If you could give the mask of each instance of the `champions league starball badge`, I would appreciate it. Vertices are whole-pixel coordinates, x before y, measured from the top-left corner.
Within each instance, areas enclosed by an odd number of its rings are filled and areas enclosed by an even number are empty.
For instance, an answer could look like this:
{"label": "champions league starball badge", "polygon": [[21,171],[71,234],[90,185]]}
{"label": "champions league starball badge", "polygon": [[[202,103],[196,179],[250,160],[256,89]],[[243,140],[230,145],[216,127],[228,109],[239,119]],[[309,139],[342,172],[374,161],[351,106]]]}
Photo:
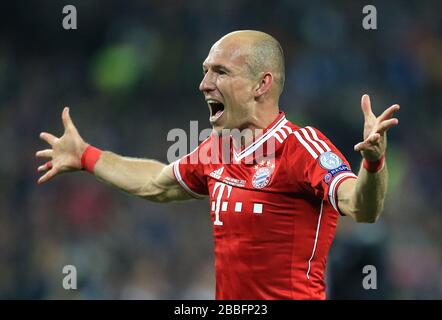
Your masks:
{"label": "champions league starball badge", "polygon": [[261,189],[267,186],[269,183],[271,179],[273,171],[275,167],[275,164],[270,161],[261,161],[260,163],[255,166],[255,174],[253,175],[252,182],[253,187],[257,189]]}
{"label": "champions league starball badge", "polygon": [[328,173],[324,176],[324,179],[323,179],[326,184],[329,184],[332,179],[333,175],[332,177],[332,174]]}
{"label": "champions league starball badge", "polygon": [[330,151],[324,153],[322,153],[319,158],[319,162],[321,166],[325,169],[330,170],[334,169],[340,166],[343,162],[338,155]]}

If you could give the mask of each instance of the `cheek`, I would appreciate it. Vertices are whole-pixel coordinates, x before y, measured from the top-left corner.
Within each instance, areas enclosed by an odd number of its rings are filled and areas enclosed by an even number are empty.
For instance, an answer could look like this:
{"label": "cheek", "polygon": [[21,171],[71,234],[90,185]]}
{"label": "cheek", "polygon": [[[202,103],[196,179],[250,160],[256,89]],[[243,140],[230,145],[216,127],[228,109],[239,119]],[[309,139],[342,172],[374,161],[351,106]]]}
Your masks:
{"label": "cheek", "polygon": [[249,102],[253,97],[252,87],[248,80],[247,82],[242,79],[238,79],[240,80],[232,81],[232,82],[229,90],[231,94],[230,95],[231,100],[235,103],[239,103],[243,104]]}

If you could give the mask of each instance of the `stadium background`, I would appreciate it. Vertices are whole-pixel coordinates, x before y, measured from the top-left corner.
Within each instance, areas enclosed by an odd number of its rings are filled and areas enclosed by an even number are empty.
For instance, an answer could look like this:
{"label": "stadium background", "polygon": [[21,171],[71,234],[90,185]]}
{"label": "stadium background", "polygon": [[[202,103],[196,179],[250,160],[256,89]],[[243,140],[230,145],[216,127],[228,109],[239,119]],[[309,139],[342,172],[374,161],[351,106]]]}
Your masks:
{"label": "stadium background", "polygon": [[[166,141],[167,132],[175,127],[189,130],[189,120],[198,120],[201,129],[208,127],[208,110],[198,90],[202,63],[214,41],[227,32],[238,29],[259,29],[270,33],[279,39],[285,51],[287,72],[286,87],[280,104],[290,120],[301,125],[310,124],[320,129],[344,152],[357,172],[360,156],[351,149],[361,139],[363,120],[360,108],[360,96],[368,91],[376,114],[396,102],[401,103],[400,125],[389,133],[388,161],[390,173],[390,186],[383,218],[375,225],[358,225],[347,219],[340,219],[336,240],[331,250],[327,275],[329,298],[442,299],[441,234],[442,92],[442,26],[440,1],[261,1],[257,0],[189,1],[158,0],[152,1],[22,1],[2,2],[0,19],[0,298],[65,299],[172,299],[213,298],[214,282],[211,226],[207,201],[167,204],[156,204],[131,197],[97,182],[89,174],[81,173],[60,176],[45,186],[37,187],[37,163],[33,153],[47,146],[37,136],[43,130],[59,135],[63,132],[60,116],[63,105],[70,106],[73,119],[84,138],[96,146],[130,156],[155,158],[164,161],[171,142]],[[68,264],[77,266],[79,290],[67,291],[62,288],[62,267]],[[62,27],[62,7],[69,3],[78,9],[78,30],[65,31]],[[362,30],[362,7],[367,4],[376,5],[378,15],[378,30]],[[362,267],[369,264],[378,267],[378,290],[362,290]]]}

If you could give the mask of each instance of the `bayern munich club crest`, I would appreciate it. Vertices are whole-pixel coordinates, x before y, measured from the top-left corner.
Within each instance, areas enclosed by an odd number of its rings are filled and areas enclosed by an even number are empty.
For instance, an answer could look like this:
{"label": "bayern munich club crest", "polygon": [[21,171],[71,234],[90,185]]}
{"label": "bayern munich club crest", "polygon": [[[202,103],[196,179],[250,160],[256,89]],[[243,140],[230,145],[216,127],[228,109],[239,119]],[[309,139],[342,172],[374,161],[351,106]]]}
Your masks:
{"label": "bayern munich club crest", "polygon": [[252,183],[253,187],[257,189],[261,189],[267,186],[270,182],[275,165],[270,161],[263,161],[261,162],[255,166],[255,172],[252,179]]}

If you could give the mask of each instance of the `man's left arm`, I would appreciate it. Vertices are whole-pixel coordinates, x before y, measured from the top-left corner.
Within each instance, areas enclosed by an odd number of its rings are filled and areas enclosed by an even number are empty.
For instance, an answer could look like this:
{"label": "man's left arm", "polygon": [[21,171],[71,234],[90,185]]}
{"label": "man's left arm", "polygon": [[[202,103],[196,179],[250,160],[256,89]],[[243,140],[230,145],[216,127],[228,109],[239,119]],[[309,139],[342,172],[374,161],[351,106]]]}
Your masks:
{"label": "man's left arm", "polygon": [[347,179],[340,184],[337,191],[338,205],[340,210],[343,214],[351,216],[355,221],[373,223],[378,219],[382,211],[387,188],[388,176],[387,166],[385,160],[386,144],[386,133],[388,129],[398,124],[398,119],[393,117],[394,113],[400,109],[399,105],[395,104],[388,108],[377,118],[373,113],[371,107],[370,99],[368,95],[362,95],[361,107],[364,115],[364,141],[355,145],[354,149],[361,152],[363,159],[363,163],[359,171],[357,179]]}

